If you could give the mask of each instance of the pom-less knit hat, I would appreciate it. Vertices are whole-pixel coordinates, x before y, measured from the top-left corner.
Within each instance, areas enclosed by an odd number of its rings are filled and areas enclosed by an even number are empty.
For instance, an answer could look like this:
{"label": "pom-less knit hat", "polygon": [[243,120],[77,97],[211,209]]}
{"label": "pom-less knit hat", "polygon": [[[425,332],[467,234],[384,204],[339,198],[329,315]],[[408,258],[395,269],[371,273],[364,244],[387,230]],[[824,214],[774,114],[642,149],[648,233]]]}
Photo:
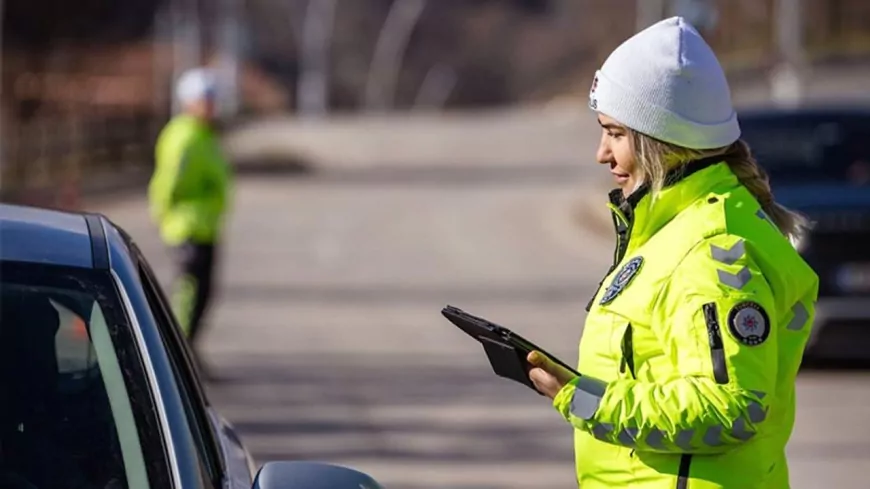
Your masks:
{"label": "pom-less knit hat", "polygon": [[732,106],[729,87],[723,71],[713,51],[696,30],[681,17],[673,17],[657,23],[631,37],[614,50],[597,72],[591,88],[589,104],[592,109],[615,119],[622,124],[645,135],[679,146],[694,149],[709,149],[728,146],[740,137],[740,130],[736,114]]}
{"label": "pom-less knit hat", "polygon": [[176,86],[176,95],[179,101],[184,104],[194,102],[203,99],[216,97],[217,85],[217,79],[215,73],[211,70],[207,68],[194,68],[183,73],[179,79]]}

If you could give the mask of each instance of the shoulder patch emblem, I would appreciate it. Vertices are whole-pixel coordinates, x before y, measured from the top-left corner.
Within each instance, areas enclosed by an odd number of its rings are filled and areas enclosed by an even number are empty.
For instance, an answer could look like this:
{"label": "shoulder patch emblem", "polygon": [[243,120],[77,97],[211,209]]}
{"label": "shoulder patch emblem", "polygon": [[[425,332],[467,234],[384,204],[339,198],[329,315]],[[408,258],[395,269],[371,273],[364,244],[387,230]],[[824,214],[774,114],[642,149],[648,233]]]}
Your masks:
{"label": "shoulder patch emblem", "polygon": [[624,290],[639,271],[643,263],[643,257],[637,256],[628,261],[619,271],[614,277],[600,300],[600,304],[603,305],[610,303]]}
{"label": "shoulder patch emblem", "polygon": [[761,344],[768,338],[770,331],[770,325],[769,318],[763,307],[754,302],[748,301],[744,301],[734,306],[729,313],[728,318],[728,322],[729,330],[734,338],[748,346],[756,346]]}

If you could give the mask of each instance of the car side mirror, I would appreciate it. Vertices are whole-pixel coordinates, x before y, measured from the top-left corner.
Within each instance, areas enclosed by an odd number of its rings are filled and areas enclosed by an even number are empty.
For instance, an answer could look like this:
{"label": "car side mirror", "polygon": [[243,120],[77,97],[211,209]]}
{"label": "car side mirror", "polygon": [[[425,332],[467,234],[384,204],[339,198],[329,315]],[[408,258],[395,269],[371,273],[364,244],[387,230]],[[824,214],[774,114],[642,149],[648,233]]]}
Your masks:
{"label": "car side mirror", "polygon": [[259,470],[251,489],[384,489],[380,484],[367,474],[342,466],[318,462],[297,461],[299,462],[268,462]]}

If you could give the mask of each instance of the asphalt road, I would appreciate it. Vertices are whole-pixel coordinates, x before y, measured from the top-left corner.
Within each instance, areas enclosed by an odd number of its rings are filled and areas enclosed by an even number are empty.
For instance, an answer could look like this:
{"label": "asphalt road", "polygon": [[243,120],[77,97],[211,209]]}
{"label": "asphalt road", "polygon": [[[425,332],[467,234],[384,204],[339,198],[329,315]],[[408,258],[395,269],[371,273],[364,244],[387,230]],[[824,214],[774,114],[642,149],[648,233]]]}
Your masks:
{"label": "asphalt road", "polygon": [[[481,349],[439,316],[441,306],[450,303],[502,322],[573,363],[584,317],[583,307],[611,258],[611,242],[574,226],[570,211],[588,170],[563,167],[541,167],[524,172],[490,172],[477,179],[460,178],[448,171],[388,178],[285,179],[278,177],[240,180],[221,268],[219,298],[205,344],[206,357],[223,381],[210,387],[212,399],[235,424],[258,461],[305,458],[348,464],[370,473],[391,489],[573,488],[571,431],[545,400],[522,387],[492,376]],[[789,451],[793,485],[795,489],[867,487],[865,465],[870,456],[870,422],[867,418],[870,388],[866,372],[808,372],[800,376],[797,425]],[[170,278],[167,258],[147,221],[145,204],[139,197],[95,206],[126,228],[138,240],[162,279]]]}

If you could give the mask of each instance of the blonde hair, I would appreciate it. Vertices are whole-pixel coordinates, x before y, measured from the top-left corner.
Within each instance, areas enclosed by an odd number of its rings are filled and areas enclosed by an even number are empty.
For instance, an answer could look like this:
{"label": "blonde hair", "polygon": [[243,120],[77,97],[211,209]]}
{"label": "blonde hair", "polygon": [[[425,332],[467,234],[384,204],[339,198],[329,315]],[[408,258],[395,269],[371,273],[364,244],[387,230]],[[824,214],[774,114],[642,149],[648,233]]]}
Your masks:
{"label": "blonde hair", "polygon": [[707,150],[694,150],[663,142],[627,128],[640,172],[640,180],[649,186],[651,196],[654,197],[666,184],[665,179],[669,171],[691,161],[704,158],[720,156],[742,184],[758,201],[762,209],[784,235],[794,242],[802,238],[809,226],[808,220],[800,214],[790,210],[775,202],[766,172],[757,164],[747,143],[741,139],[726,147]]}

